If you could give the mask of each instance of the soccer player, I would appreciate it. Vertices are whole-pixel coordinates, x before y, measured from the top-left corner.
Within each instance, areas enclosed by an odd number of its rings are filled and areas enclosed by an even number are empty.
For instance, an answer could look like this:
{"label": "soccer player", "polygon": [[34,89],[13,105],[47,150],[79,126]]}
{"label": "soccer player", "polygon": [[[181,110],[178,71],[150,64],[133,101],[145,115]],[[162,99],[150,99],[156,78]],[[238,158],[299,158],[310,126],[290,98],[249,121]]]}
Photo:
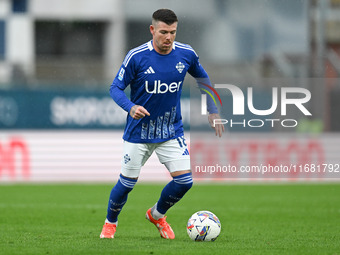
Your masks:
{"label": "soccer player", "polygon": [[[210,83],[208,75],[199,62],[197,54],[189,45],[180,43],[175,41],[178,20],[176,14],[168,9],[159,9],[153,13],[150,29],[152,40],[128,52],[110,88],[110,94],[114,101],[127,112],[127,123],[123,134],[124,146],[121,174],[118,181],[110,193],[106,220],[99,238],[114,238],[118,221],[118,216],[127,200],[128,194],[133,188],[137,181],[141,168],[155,150],[160,162],[169,170],[173,180],[166,185],[162,191],[159,199],[152,208],[148,209],[145,217],[156,226],[162,238],[169,239],[175,239],[175,234],[166,220],[165,212],[180,200],[191,187],[193,183],[192,174],[190,168],[190,158],[184,136],[180,105],[180,98],[184,79],[187,72],[197,79],[198,83]],[[208,100],[207,109],[209,113],[208,118],[211,125],[214,119],[219,119],[218,111],[215,105]],[[223,125],[215,125],[215,134],[221,136],[224,129]],[[131,92],[130,99],[125,95],[124,90],[130,84]]]}

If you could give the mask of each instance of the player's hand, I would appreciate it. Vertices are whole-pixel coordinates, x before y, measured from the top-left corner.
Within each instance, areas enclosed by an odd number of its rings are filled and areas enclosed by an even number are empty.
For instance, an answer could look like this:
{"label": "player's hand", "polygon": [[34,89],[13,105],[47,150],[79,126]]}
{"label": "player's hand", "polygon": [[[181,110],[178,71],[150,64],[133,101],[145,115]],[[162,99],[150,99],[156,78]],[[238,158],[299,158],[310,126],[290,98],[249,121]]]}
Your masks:
{"label": "player's hand", "polygon": [[138,105],[134,105],[130,110],[130,113],[129,113],[132,118],[137,120],[142,118],[146,116],[150,116],[150,113],[142,106]]}
{"label": "player's hand", "polygon": [[213,114],[209,114],[208,117],[209,122],[212,128],[215,129],[215,135],[221,137],[222,137],[222,133],[225,131],[224,126],[223,124],[215,124],[215,127],[214,124],[214,120],[217,119],[221,119],[221,117],[216,113],[211,113]]}

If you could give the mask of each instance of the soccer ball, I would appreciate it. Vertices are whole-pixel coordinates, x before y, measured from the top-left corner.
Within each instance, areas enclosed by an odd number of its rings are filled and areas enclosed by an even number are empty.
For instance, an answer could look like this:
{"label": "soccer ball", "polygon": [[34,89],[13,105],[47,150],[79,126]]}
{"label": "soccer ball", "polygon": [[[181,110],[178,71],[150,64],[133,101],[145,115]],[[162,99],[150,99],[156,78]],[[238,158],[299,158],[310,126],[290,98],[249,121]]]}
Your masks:
{"label": "soccer ball", "polygon": [[215,241],[219,235],[221,230],[221,224],[217,216],[213,213],[209,211],[198,211],[192,215],[188,221],[187,226],[187,232],[190,238],[195,241]]}

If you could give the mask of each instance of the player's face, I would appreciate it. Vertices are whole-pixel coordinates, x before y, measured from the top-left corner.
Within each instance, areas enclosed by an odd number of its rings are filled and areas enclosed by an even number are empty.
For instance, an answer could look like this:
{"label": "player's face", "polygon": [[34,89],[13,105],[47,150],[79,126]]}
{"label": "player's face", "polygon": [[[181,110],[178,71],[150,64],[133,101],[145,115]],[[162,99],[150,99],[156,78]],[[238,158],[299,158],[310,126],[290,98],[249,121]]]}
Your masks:
{"label": "player's face", "polygon": [[153,36],[153,46],[156,51],[161,54],[167,54],[171,52],[173,43],[175,39],[176,35],[177,26],[177,22],[174,23],[170,25],[168,25],[163,22],[159,21],[150,26],[150,31]]}

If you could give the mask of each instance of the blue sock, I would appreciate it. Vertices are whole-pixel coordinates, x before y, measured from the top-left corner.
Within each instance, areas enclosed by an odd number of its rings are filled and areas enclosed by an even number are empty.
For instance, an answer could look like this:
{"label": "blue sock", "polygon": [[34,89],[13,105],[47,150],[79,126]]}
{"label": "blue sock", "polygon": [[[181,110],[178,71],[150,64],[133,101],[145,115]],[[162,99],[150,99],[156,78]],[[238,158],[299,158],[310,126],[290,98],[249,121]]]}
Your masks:
{"label": "blue sock", "polygon": [[192,187],[193,183],[192,175],[191,173],[187,173],[174,177],[172,181],[167,184],[162,191],[160,198],[157,203],[157,211],[162,214],[165,214],[168,209],[180,200],[191,187]]}
{"label": "blue sock", "polygon": [[109,200],[107,213],[107,217],[108,221],[113,223],[117,222],[119,214],[127,200],[128,194],[133,188],[137,181],[137,180],[125,177],[121,175],[120,175],[119,179],[115,186],[112,188]]}

